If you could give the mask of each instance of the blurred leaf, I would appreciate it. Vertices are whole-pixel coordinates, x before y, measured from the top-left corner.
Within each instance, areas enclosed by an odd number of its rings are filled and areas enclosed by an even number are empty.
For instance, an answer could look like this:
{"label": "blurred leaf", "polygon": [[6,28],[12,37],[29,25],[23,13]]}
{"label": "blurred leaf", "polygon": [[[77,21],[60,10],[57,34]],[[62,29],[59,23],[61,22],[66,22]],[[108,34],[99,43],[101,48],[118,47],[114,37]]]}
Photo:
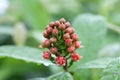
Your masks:
{"label": "blurred leaf", "polygon": [[115,24],[120,25],[120,19],[119,21],[120,16],[119,12],[120,13],[119,7],[120,9],[120,5],[118,4],[120,4],[120,0],[101,0],[100,13],[104,15],[107,19],[109,21]]}
{"label": "blurred leaf", "polygon": [[98,57],[102,58],[105,57],[120,57],[120,43],[113,43],[115,44],[111,44],[102,48],[99,53],[98,56]]}
{"label": "blurred leaf", "polygon": [[51,65],[53,64],[49,61],[43,59],[42,56],[42,50],[41,49],[39,50],[34,48],[28,47],[24,47],[10,46],[3,46],[1,47],[0,48],[0,56],[3,57],[8,57],[22,60],[29,62],[33,62],[43,64],[47,66],[50,65]]}
{"label": "blurred leaf", "polygon": [[48,80],[73,80],[73,79],[72,75],[66,72],[62,72],[58,73],[49,77],[49,78],[46,79]]}
{"label": "blurred leaf", "polygon": [[4,26],[0,26],[0,34],[12,35],[13,33],[13,28],[12,27]]}
{"label": "blurred leaf", "polygon": [[110,65],[106,66],[108,67],[104,69],[103,74],[100,80],[120,80],[120,58],[119,58],[115,60],[108,64]]}
{"label": "blurred leaf", "polygon": [[[66,0],[40,0],[46,7],[50,13],[51,13],[53,18],[56,19],[61,19],[59,18],[63,17],[67,19],[71,20],[71,18],[72,18],[76,15],[78,15],[81,9],[80,10],[81,4],[79,4],[77,0],[70,0],[72,1]],[[65,4],[68,3],[69,2],[69,4]]]}
{"label": "blurred leaf", "polygon": [[102,46],[104,44],[102,44],[104,40],[106,33],[106,22],[104,18],[104,17],[96,15],[88,14],[84,14],[79,16],[73,21],[73,25],[76,30],[76,33],[79,35],[80,39],[81,40],[84,47],[83,49],[78,49],[78,52],[84,57],[82,61],[88,61],[92,59],[95,59],[99,50]]}
{"label": "blurred leaf", "polygon": [[27,23],[31,25],[30,26],[34,29],[44,29],[46,25],[47,25],[50,20],[49,13],[48,13],[46,8],[41,4],[39,0],[12,0],[12,5],[15,5],[12,7],[14,7],[13,11],[13,15],[15,10],[20,13],[22,13],[17,15],[24,18],[22,19],[25,19],[25,22],[29,22]]}
{"label": "blurred leaf", "polygon": [[[2,45],[6,43],[9,43],[11,35],[13,34],[13,28],[9,26],[0,26],[0,45]],[[9,41],[8,42],[8,40],[9,40]]]}

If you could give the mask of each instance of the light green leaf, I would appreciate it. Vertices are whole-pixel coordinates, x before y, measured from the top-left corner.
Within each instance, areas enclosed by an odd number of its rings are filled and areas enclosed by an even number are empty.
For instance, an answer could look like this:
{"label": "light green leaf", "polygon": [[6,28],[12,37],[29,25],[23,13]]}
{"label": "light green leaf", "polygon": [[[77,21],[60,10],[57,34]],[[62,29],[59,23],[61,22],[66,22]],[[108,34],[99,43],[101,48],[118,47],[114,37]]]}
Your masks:
{"label": "light green leaf", "polygon": [[48,80],[73,80],[73,79],[72,75],[66,72],[62,72],[58,73],[49,77],[49,78],[46,79]]}
{"label": "light green leaf", "polygon": [[104,68],[103,74],[100,80],[120,80],[120,58],[119,58],[115,60],[110,63],[109,64],[105,69]]}
{"label": "light green leaf", "polygon": [[[50,17],[48,16],[50,16],[47,10],[42,4],[39,0],[13,0],[9,2],[13,3],[11,4],[14,5],[13,10],[13,15],[15,15],[16,14],[18,18],[21,18],[22,15],[22,19],[23,18],[25,22],[27,22],[28,25],[34,29],[44,29],[46,25],[50,22]],[[15,12],[16,9],[17,12]]]}
{"label": "light green leaf", "polygon": [[91,68],[106,68],[109,63],[114,60],[116,59],[114,58],[106,58],[102,59],[99,59],[88,62],[84,64],[77,68],[79,69],[82,68],[80,69]]}
{"label": "light green leaf", "polygon": [[27,79],[30,80],[47,80],[44,78],[33,78],[31,79]]}
{"label": "light green leaf", "polygon": [[98,55],[98,57],[102,58],[105,57],[113,57],[111,58],[116,57],[120,57],[120,43],[112,43],[114,44],[110,44],[106,46],[101,49]]}
{"label": "light green leaf", "polygon": [[76,32],[79,36],[80,40],[81,40],[84,47],[83,49],[79,49],[78,52],[84,57],[82,61],[84,62],[88,61],[92,59],[95,59],[99,50],[102,46],[102,44],[104,40],[106,33],[106,24],[107,26],[106,22],[107,23],[105,19],[104,18],[104,17],[97,15],[88,14],[84,14],[79,16],[73,21],[73,25],[76,31]]}
{"label": "light green leaf", "polygon": [[12,35],[13,33],[13,28],[12,27],[4,26],[0,26],[0,34]]}
{"label": "light green leaf", "polygon": [[8,57],[18,59],[23,60],[27,62],[32,62],[46,65],[46,66],[51,65],[53,64],[49,61],[43,59],[42,57],[42,53],[43,53],[41,49],[37,49],[29,47],[25,47],[11,46],[4,46],[0,47],[0,57]]}

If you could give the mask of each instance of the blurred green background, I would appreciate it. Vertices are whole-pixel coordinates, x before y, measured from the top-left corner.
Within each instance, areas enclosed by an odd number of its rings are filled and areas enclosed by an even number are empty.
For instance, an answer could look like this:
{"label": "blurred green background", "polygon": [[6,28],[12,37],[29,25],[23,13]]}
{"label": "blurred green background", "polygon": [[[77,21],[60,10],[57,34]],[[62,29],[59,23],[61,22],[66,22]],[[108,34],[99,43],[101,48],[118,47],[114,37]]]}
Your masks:
{"label": "blurred green background", "polygon": [[[70,21],[73,27],[75,27],[76,31],[79,35],[80,39],[84,45],[84,49],[81,49],[77,51],[84,57],[81,61],[74,64],[71,68],[71,70],[75,71],[77,73],[74,74],[75,80],[120,80],[119,78],[115,78],[115,79],[110,78],[111,74],[109,74],[109,78],[104,79],[100,79],[102,75],[108,74],[106,73],[102,73],[104,69],[100,67],[99,70],[97,67],[88,69],[80,69],[78,68],[80,65],[95,59],[112,58],[118,58],[120,55],[120,0],[0,0],[0,55],[0,80],[44,80],[44,78],[61,71],[61,68],[55,67],[56,66],[51,66],[47,67],[41,64],[37,63],[33,63],[22,60],[18,60],[16,56],[16,58],[4,57],[4,53],[2,57],[1,54],[5,50],[1,49],[1,47],[10,45],[15,46],[25,46],[37,48],[44,39],[42,36],[42,33],[44,29],[49,22],[57,20],[63,17],[68,21]],[[13,51],[9,51],[12,49],[6,49],[5,47],[6,52],[11,53],[6,56],[11,56]],[[36,55],[40,55],[43,53],[40,53]],[[103,61],[100,63],[104,63],[104,59]],[[95,63],[91,63],[94,65],[94,64],[98,65]],[[20,49],[21,53],[23,52]],[[23,53],[26,54],[28,53]]]}

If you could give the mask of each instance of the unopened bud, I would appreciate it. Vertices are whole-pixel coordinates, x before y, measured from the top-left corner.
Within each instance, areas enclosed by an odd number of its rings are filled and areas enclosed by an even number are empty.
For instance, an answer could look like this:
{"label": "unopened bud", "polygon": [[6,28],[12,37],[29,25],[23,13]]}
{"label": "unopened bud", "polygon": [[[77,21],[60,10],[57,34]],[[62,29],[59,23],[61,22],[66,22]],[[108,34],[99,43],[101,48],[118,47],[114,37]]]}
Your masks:
{"label": "unopened bud", "polygon": [[73,41],[77,41],[78,39],[78,35],[74,33],[73,35],[72,33],[72,37]]}
{"label": "unopened bud", "polygon": [[58,51],[56,47],[51,47],[50,49],[51,53],[56,54]]}
{"label": "unopened bud", "polygon": [[59,27],[59,29],[64,30],[65,29],[65,25],[63,24],[62,23]]}
{"label": "unopened bud", "polygon": [[70,27],[70,23],[68,22],[65,23],[66,28]]}
{"label": "unopened bud", "polygon": [[70,39],[66,39],[65,42],[66,45],[68,46],[72,45],[72,41],[74,40]]}
{"label": "unopened bud", "polygon": [[49,47],[50,45],[50,41],[48,39],[46,40],[42,43],[42,47],[45,48]]}
{"label": "unopened bud", "polygon": [[74,46],[70,46],[67,50],[70,54],[71,53],[75,51],[75,47]]}
{"label": "unopened bud", "polygon": [[56,43],[57,39],[55,37],[51,37],[53,38],[50,38],[50,42],[52,43]]}
{"label": "unopened bud", "polygon": [[65,30],[66,33],[73,34],[75,30],[73,29],[75,28],[69,27]]}
{"label": "unopened bud", "polygon": [[54,36],[58,35],[58,30],[56,28],[52,30],[52,33]]}
{"label": "unopened bud", "polygon": [[61,22],[59,23],[65,23],[67,21],[63,18],[62,17],[59,21]]}

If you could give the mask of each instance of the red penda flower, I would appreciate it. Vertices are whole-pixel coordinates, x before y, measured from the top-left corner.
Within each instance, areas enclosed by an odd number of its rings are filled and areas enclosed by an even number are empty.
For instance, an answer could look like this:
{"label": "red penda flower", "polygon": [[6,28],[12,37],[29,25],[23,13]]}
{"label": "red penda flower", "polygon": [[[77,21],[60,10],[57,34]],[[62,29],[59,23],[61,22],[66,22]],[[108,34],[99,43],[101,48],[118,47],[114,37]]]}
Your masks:
{"label": "red penda flower", "polygon": [[77,61],[81,59],[83,57],[79,56],[79,54],[75,52],[71,54],[71,58],[73,61]]}
{"label": "red penda flower", "polygon": [[55,59],[57,65],[60,66],[65,66],[66,62],[66,58],[62,56],[60,56]]}
{"label": "red penda flower", "polygon": [[70,64],[81,59],[81,55],[80,57],[76,51],[76,49],[80,48],[82,47],[80,42],[79,41],[79,36],[75,33],[75,29],[72,27],[71,26],[70,22],[68,22],[63,18],[61,18],[61,19],[54,22],[49,22],[51,23],[47,25],[44,32],[43,33],[44,38],[46,38],[46,40],[42,43],[40,47],[42,46],[42,48],[46,48],[49,50],[44,52],[43,53],[43,57],[44,59],[48,59],[52,62],[60,66],[64,66],[63,67],[66,71],[68,67],[69,68],[72,64]]}
{"label": "red penda flower", "polygon": [[49,51],[44,51],[43,54],[43,58],[46,59],[50,59],[51,57],[51,55]]}

